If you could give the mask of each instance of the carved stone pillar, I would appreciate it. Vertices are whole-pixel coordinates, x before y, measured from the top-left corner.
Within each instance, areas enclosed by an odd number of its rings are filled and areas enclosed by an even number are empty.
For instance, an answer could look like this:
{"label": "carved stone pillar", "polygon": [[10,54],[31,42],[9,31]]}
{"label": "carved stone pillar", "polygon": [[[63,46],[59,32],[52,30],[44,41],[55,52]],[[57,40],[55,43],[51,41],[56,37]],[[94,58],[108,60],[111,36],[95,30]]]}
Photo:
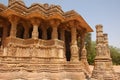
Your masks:
{"label": "carved stone pillar", "polygon": [[71,52],[71,61],[75,62],[79,61],[78,49],[77,42],[77,31],[76,27],[78,26],[75,26],[75,22],[73,21],[69,23],[71,28],[71,44],[70,48]]}
{"label": "carved stone pillar", "polygon": [[6,24],[3,24],[3,28],[2,41],[2,45],[4,46],[5,39],[8,35],[8,29]]}
{"label": "carved stone pillar", "polygon": [[16,37],[16,30],[19,19],[20,18],[14,15],[10,15],[12,16],[9,16],[9,21],[11,22],[11,26],[10,37]]}
{"label": "carved stone pillar", "polygon": [[33,26],[32,37],[34,39],[38,39],[39,34],[38,29],[39,26],[41,21],[40,20],[39,18],[33,18],[32,17],[31,22]]}
{"label": "carved stone pillar", "polygon": [[23,37],[24,39],[28,39],[29,37],[29,25],[27,23],[23,23],[24,29],[24,33]]}
{"label": "carved stone pillar", "polygon": [[29,29],[27,28],[25,28],[24,33],[24,39],[30,38],[29,37]]}
{"label": "carved stone pillar", "polygon": [[73,26],[71,29],[71,48],[70,46],[71,50],[71,60],[74,61],[79,61],[78,52],[77,40],[75,39],[77,38],[76,35],[76,27]]}
{"label": "carved stone pillar", "polygon": [[101,25],[97,25],[96,28],[96,43],[99,44],[103,43],[104,40],[103,35],[103,26]]}
{"label": "carved stone pillar", "polygon": [[60,30],[60,36],[61,34],[60,39],[64,41],[65,41],[65,30],[63,29]]}
{"label": "carved stone pillar", "polygon": [[60,22],[59,20],[52,20],[51,19],[50,24],[52,27],[52,39],[58,39],[58,35],[57,28],[59,26]]}
{"label": "carved stone pillar", "polygon": [[86,33],[84,29],[83,31],[80,32],[82,32],[80,36],[80,48],[79,52],[80,50],[79,56],[79,60],[81,60],[82,52],[83,47],[84,49],[85,41],[85,37]]}
{"label": "carved stone pillar", "polygon": [[42,39],[45,39],[46,41],[47,37],[47,29],[44,25],[42,28]]}
{"label": "carved stone pillar", "polygon": [[106,47],[106,52],[104,53],[108,53],[107,56],[110,57],[110,52],[108,42],[108,34],[105,33],[103,34],[104,38],[104,44]]}

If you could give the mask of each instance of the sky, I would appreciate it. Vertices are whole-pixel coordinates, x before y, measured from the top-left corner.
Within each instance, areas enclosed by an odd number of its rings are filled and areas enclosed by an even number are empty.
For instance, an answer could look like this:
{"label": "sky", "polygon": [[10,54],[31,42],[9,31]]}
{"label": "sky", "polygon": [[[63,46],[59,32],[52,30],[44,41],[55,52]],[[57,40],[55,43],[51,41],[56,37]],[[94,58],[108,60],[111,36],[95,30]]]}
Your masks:
{"label": "sky", "polygon": [[[94,31],[93,33],[92,31],[92,40],[96,41],[96,33],[95,26],[98,24],[102,24],[103,26],[104,33],[108,33],[109,43],[109,44],[114,46],[115,47],[119,47],[120,49],[120,0],[24,0],[25,4],[29,7],[32,3],[42,3],[42,4],[44,3],[60,5],[64,11],[74,10],[80,14],[86,21],[91,27]],[[0,0],[0,3],[2,3],[7,6],[8,2],[8,0]]]}

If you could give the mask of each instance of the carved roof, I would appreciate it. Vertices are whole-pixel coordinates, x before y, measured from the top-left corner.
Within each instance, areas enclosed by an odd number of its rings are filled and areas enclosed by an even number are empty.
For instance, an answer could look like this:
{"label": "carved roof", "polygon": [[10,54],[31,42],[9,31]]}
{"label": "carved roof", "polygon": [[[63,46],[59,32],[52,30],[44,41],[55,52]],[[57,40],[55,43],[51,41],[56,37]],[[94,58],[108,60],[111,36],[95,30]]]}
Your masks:
{"label": "carved roof", "polygon": [[2,4],[0,4],[0,16],[7,18],[8,16],[12,15],[16,15],[22,18],[29,19],[33,17],[38,17],[44,20],[44,19],[47,20],[54,19],[58,19],[62,21],[60,22],[67,22],[73,20],[78,21],[80,26],[80,27],[84,28],[88,31],[86,32],[92,32],[93,30],[91,28],[81,16],[82,15],[80,15],[76,12],[73,10],[66,12],[63,11],[59,5],[54,5],[52,4],[50,5],[46,3],[44,4],[33,3],[30,7],[25,6],[24,2],[20,0],[16,0],[12,3],[10,3],[12,4],[7,6],[7,7]]}

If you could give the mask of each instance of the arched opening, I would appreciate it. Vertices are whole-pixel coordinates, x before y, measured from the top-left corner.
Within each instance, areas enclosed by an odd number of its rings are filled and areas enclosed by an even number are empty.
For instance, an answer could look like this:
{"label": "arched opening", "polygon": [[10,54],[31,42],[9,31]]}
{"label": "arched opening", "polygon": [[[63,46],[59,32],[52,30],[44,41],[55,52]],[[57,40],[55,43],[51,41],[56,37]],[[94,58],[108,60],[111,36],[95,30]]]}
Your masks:
{"label": "arched opening", "polygon": [[18,24],[17,27],[16,37],[21,38],[23,39],[24,33],[24,28],[22,24]]}
{"label": "arched opening", "polygon": [[66,60],[69,61],[70,61],[71,55],[70,47],[71,39],[71,35],[70,31],[66,31],[65,29],[65,41],[66,53]]}
{"label": "arched opening", "polygon": [[47,39],[50,40],[51,39],[52,29],[50,26],[47,30]]}

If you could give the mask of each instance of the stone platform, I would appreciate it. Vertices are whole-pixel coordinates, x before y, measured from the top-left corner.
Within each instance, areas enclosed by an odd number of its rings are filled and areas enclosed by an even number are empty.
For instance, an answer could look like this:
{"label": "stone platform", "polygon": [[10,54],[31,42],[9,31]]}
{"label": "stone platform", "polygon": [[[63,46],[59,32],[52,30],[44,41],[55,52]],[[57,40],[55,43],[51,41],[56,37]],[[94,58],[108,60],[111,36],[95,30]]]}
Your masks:
{"label": "stone platform", "polygon": [[[3,59],[0,59],[1,60],[3,60],[0,63],[0,79],[7,80],[20,80],[18,79],[27,80],[67,80],[65,79],[72,80],[83,80],[87,77],[89,76],[85,68],[83,66],[85,65],[81,62],[74,62],[76,63],[70,62],[58,62],[60,63],[56,62],[50,62],[49,63],[50,59],[46,59],[44,62],[42,61],[38,58],[18,58],[12,57],[12,60],[6,60],[8,59],[5,57],[0,57]],[[10,59],[10,57],[8,58]]]}

